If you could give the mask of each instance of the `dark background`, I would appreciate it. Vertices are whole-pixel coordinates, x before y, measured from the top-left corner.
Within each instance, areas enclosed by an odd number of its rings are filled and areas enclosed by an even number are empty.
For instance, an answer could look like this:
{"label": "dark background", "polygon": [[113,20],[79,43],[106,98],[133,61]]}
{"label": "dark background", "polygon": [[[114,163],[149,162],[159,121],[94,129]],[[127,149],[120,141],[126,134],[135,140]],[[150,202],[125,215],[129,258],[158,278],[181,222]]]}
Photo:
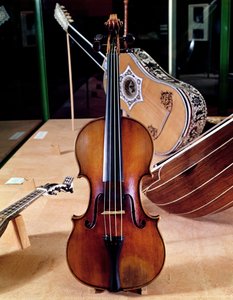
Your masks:
{"label": "dark background", "polygon": [[[38,60],[38,51],[34,34],[29,39],[29,45],[25,47],[22,40],[22,34],[21,11],[34,11],[34,0],[0,0],[0,6],[4,5],[9,15],[10,19],[0,26],[0,45],[1,65],[0,80],[1,84],[0,93],[1,104],[0,115],[0,120],[23,119],[42,119],[41,99]],[[42,0],[48,87],[50,114],[51,118],[58,117],[57,111],[69,100],[68,72],[67,59],[66,36],[64,31],[54,18],[54,10],[56,2],[64,5],[75,21],[73,25],[88,39],[93,42],[94,35],[105,32],[104,23],[108,18],[110,13],[116,12],[123,21],[123,1],[117,0],[85,0],[65,1]],[[218,83],[219,65],[220,1],[215,1],[215,8],[212,15],[209,41],[196,42],[194,49],[190,50],[190,44],[188,40],[188,4],[203,3],[201,1],[177,0],[177,77],[194,85],[204,96],[210,109],[210,114],[218,113],[219,98]],[[168,1],[134,0],[129,0],[128,31],[134,35],[136,39],[134,47],[139,47],[147,51],[167,72],[168,64],[168,34],[167,30],[168,18]],[[88,78],[95,76],[100,81],[104,73],[75,43],[71,41],[71,50],[74,91],[78,91],[81,86],[87,82]],[[229,114],[232,108],[232,90],[228,100],[228,110],[224,113]],[[229,72],[233,73],[233,61],[231,57]],[[28,27],[34,26],[32,17],[29,21]],[[231,51],[232,49],[232,37],[231,39]],[[211,1],[202,1],[206,3]]]}

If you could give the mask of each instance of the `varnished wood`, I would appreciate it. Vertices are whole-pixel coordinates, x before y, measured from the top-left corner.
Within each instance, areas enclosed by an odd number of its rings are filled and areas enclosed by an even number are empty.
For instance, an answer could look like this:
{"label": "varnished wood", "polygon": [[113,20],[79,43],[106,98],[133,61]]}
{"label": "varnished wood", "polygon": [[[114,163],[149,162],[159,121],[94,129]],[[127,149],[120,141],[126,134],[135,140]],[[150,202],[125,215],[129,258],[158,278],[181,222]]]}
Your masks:
{"label": "varnished wood", "polygon": [[144,192],[149,199],[157,205],[168,212],[191,218],[201,217],[206,215],[225,210],[233,205],[233,139],[232,135],[233,129],[233,119],[230,117],[216,125],[192,144],[185,148],[173,158],[169,159],[163,163],[159,163],[152,172],[153,177],[147,177],[143,182],[143,188]]}
{"label": "varnished wood", "polygon": [[[135,121],[132,127],[132,120],[124,117],[122,129],[123,160],[127,162],[127,167],[124,173],[124,193],[132,195],[136,216],[136,220],[139,224],[143,219],[147,223],[144,229],[137,228],[133,223],[129,201],[125,201],[125,209],[127,212],[124,217],[124,238],[125,242],[122,249],[120,271],[121,282],[123,290],[131,290],[146,284],[150,283],[160,272],[163,266],[165,255],[165,248],[157,227],[158,217],[150,218],[143,212],[139,199],[139,180],[142,175],[149,172],[150,159],[153,149],[151,140],[148,132],[143,139],[144,131],[144,127]],[[80,162],[80,176],[85,176],[90,180],[91,197],[86,214],[78,217],[73,216],[74,227],[67,246],[67,256],[69,265],[73,274],[81,281],[94,287],[107,289],[109,284],[110,272],[109,257],[103,241],[103,226],[101,216],[103,210],[103,204],[100,200],[97,204],[97,223],[94,231],[84,226],[86,220],[93,220],[96,208],[95,204],[97,195],[103,192],[102,174],[103,158],[104,120],[100,119],[92,122],[81,131],[76,142],[76,154],[78,162]],[[135,150],[134,143],[137,138],[137,146]],[[150,231],[148,238],[145,238]]]}
{"label": "varnished wood", "polygon": [[11,120],[9,121],[0,121],[0,137],[1,135],[0,142],[0,162],[4,160],[24,139],[30,136],[36,128],[40,125],[42,121],[40,120]]}
{"label": "varnished wood", "polygon": [[80,171],[79,176],[88,178],[90,186],[90,197],[88,207],[85,213],[80,216],[73,216],[73,229],[67,243],[67,261],[71,271],[78,280],[96,289],[105,289],[111,292],[115,292],[131,290],[137,290],[153,281],[162,270],[165,258],[165,247],[160,233],[158,229],[158,216],[151,216],[145,213],[140,198],[140,181],[142,177],[150,172],[150,165],[153,153],[153,143],[149,133],[143,125],[135,120],[121,116],[120,109],[119,76],[119,56],[120,44],[119,35],[120,21],[114,13],[106,23],[109,29],[107,50],[108,78],[108,83],[106,95],[106,109],[105,118],[93,121],[83,128],[77,138],[75,148],[76,156]]}

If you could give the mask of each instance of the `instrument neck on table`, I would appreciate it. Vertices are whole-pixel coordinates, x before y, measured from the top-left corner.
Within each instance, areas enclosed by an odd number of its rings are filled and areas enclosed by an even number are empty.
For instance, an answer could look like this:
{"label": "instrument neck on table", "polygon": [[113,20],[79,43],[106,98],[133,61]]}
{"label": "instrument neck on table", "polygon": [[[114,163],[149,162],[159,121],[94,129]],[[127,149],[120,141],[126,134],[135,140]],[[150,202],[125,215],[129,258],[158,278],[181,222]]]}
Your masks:
{"label": "instrument neck on table", "polygon": [[26,196],[19,200],[15,203],[6,208],[0,212],[0,215],[3,215],[5,218],[12,219],[16,216],[23,210],[28,206],[34,201],[41,196],[46,192],[46,190],[40,189],[36,189],[36,190],[32,192]]}
{"label": "instrument neck on table", "polygon": [[6,208],[1,211],[0,212],[0,236],[2,235],[9,221],[16,217],[17,215],[37,199],[44,194],[56,195],[56,191],[60,192],[61,191],[69,192],[73,193],[73,177],[69,176],[66,176],[62,184],[53,183],[51,184],[48,183],[43,186],[37,187],[35,190],[13,204]]}

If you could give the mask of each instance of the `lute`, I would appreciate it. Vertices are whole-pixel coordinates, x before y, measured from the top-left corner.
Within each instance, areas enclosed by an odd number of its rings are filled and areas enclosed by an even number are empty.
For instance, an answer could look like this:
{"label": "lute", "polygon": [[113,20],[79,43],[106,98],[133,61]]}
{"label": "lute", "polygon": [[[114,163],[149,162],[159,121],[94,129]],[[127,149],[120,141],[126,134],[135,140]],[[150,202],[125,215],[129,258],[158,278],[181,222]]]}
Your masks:
{"label": "lute", "polygon": [[[206,122],[207,110],[205,100],[199,91],[189,84],[178,80],[163,70],[163,69],[146,51],[134,48],[120,54],[119,68],[120,74],[120,102],[121,108],[127,115],[140,121],[148,130],[152,138],[156,155],[161,156],[168,155],[175,152],[199,136],[202,132]],[[84,50],[87,55],[104,71],[104,87],[106,87],[107,68],[106,57],[101,51],[94,52],[92,43],[91,43],[72,25],[73,21],[71,17],[65,8],[57,3],[54,12],[54,17],[75,43]]]}
{"label": "lute", "polygon": [[73,177],[67,176],[64,180],[62,184],[52,183],[53,184],[48,183],[42,186],[36,188],[35,190],[13,204],[6,208],[1,211],[0,212],[0,237],[1,237],[7,227],[8,224],[10,220],[14,219],[18,214],[40,197],[45,194],[51,195],[55,195],[57,191],[58,192],[62,191],[69,192],[73,192]]}
{"label": "lute", "polygon": [[233,115],[231,115],[207,131],[194,141],[176,153],[165,160],[158,163],[152,168],[152,177],[143,178],[142,189],[145,195],[155,204],[169,213],[176,214],[184,217],[195,218],[204,216],[222,211],[232,207],[233,203],[233,139],[232,135],[233,129]]}

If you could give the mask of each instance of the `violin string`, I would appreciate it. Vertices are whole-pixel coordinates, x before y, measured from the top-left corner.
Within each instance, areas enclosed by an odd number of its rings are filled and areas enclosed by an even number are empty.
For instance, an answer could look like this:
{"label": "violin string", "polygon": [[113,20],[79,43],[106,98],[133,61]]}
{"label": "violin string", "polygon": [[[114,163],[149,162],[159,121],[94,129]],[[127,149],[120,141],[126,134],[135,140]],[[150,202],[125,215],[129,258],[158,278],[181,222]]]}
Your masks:
{"label": "violin string", "polygon": [[[111,78],[111,83],[108,84],[108,98],[107,105],[110,105],[107,109],[106,123],[108,126],[108,133],[105,138],[107,140],[105,154],[107,157],[107,167],[106,176],[104,176],[106,183],[104,193],[104,224],[105,236],[109,236],[110,241],[112,241],[113,231],[113,228],[115,236],[118,236],[118,222],[119,224],[118,215],[120,209],[120,235],[123,236],[123,209],[122,177],[121,132],[121,121],[119,101],[119,56],[115,48],[108,53],[108,64],[107,71],[109,81]],[[108,208],[106,203],[108,200]],[[107,217],[108,215],[108,223],[107,221]]]}
{"label": "violin string", "polygon": [[[228,192],[233,188],[233,186],[231,186],[225,190],[221,193],[219,194],[214,198],[209,201],[203,205],[192,210],[183,212],[182,213],[178,213],[176,214],[183,215],[190,214],[198,211],[214,203],[215,202],[224,195]],[[214,210],[207,214],[207,215],[216,213],[219,210],[224,209],[224,207],[228,206],[229,204],[230,206],[233,201],[229,202],[228,202],[223,206],[222,206],[219,208],[215,210]]]}
{"label": "violin string", "polygon": [[[117,207],[117,160],[116,149],[117,145],[116,134],[116,128],[114,128],[114,216],[115,232],[115,236],[117,236],[117,213],[116,215]],[[114,75],[113,82],[113,92],[114,98],[116,95],[116,82],[117,78],[115,78],[116,74],[116,70],[114,68],[113,77]],[[116,123],[118,127],[116,116],[117,109],[116,111],[116,105],[117,99],[113,99],[114,112],[113,117],[114,115],[114,126]],[[113,57],[113,69],[116,65],[116,53],[114,48]]]}
{"label": "violin string", "polygon": [[119,189],[120,205],[120,233],[121,239],[123,236],[123,202],[122,204],[123,199],[122,186],[123,182],[122,161],[122,156],[121,129],[121,124],[120,105],[119,84],[119,55],[117,55],[117,67],[118,65],[117,72],[117,78],[118,80],[116,81],[118,85],[117,88],[117,100],[118,108],[117,112],[118,122],[118,139],[119,143],[118,144],[119,162],[119,167],[120,181],[119,179],[120,185]]}
{"label": "violin string", "polygon": [[[110,141],[112,141],[112,109],[113,109],[111,100],[110,103],[110,107],[109,126],[109,143],[108,141],[109,149],[109,153],[108,155],[110,156],[108,160],[109,164],[109,173],[108,180],[109,184],[108,191],[108,206],[109,214],[108,212],[109,230],[109,236],[111,241],[112,239],[112,235],[111,216],[111,199],[112,191],[111,193],[112,187],[112,180],[111,176],[112,172],[112,144]],[[108,75],[108,79],[109,81],[111,77],[112,63],[112,56],[110,51],[109,54],[109,62]],[[112,99],[112,85],[109,84],[108,86],[110,87],[109,95]]]}
{"label": "violin string", "polygon": [[105,215],[106,209],[106,197],[107,191],[106,184],[104,184],[104,212],[103,216],[104,228],[104,235],[107,236],[107,230],[106,217],[106,213]]}
{"label": "violin string", "polygon": [[[114,94],[116,98],[115,100],[114,98],[114,109],[116,113],[114,114],[114,118],[116,118],[113,123],[117,125],[117,127],[114,131],[114,159],[115,177],[114,181],[115,185],[115,193],[114,202],[115,210],[114,208],[115,214],[115,233],[117,237],[118,235],[117,210],[118,209],[120,209],[120,235],[122,239],[123,233],[123,221],[122,198],[123,200],[122,193],[122,166],[121,161],[122,163],[121,148],[121,120],[119,102],[119,85],[118,87],[119,81],[118,82],[119,76],[119,57],[115,48],[114,55],[114,66],[118,66],[114,73],[115,78],[114,79]],[[119,208],[119,205],[116,204],[120,204]],[[118,174],[119,176],[116,175]]]}
{"label": "violin string", "polygon": [[[107,134],[106,136],[107,128],[107,116],[105,116],[105,123],[104,146],[104,153],[103,170],[103,178],[104,194],[103,192],[104,198],[104,202],[103,206],[104,206],[103,210],[103,214],[104,232],[105,236],[107,236],[107,230],[106,213],[106,204],[107,198],[106,200],[107,190],[107,183],[106,185],[107,177],[107,166],[108,168],[106,161],[107,163],[108,159],[106,156],[108,155],[106,149],[107,151]],[[108,109],[108,101],[106,101],[106,112]]]}
{"label": "violin string", "polygon": [[[103,216],[104,220],[104,231],[106,238],[108,235],[111,240],[111,230],[110,209],[111,211],[110,204],[111,190],[110,185],[111,163],[111,142],[110,144],[111,138],[111,105],[110,101],[106,101],[106,111],[107,113],[105,117],[105,126],[104,147],[104,167],[103,172],[104,172],[103,176],[104,188],[104,212]],[[107,65],[107,77],[110,78],[111,63],[111,59],[110,54],[108,54]],[[108,84],[107,95],[107,100],[111,99],[110,98],[111,92],[110,87]],[[108,207],[107,204],[107,200],[108,202]]]}

